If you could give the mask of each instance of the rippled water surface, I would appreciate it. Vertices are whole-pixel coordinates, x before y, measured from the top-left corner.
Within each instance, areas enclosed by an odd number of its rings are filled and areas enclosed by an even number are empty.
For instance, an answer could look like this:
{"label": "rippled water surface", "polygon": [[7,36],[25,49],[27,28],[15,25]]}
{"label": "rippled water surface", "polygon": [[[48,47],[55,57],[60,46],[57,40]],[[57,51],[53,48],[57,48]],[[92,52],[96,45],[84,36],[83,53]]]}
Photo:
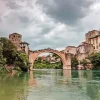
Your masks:
{"label": "rippled water surface", "polygon": [[29,73],[10,74],[6,75],[0,75],[0,100],[100,100],[100,71],[79,71],[61,70],[53,70],[47,69],[49,70],[36,70],[32,71]]}

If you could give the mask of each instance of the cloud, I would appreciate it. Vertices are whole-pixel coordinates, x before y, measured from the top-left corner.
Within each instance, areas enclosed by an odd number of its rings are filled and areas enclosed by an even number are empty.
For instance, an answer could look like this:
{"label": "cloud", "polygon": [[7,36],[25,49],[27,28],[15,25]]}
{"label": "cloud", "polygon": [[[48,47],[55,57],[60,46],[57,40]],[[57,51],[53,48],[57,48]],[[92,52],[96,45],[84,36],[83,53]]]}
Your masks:
{"label": "cloud", "polygon": [[56,20],[61,22],[64,23],[71,25],[76,24],[79,20],[80,19],[87,15],[89,12],[89,5],[90,7],[93,3],[93,1],[91,0],[92,1],[86,0],[38,0],[37,3],[41,5],[43,5],[43,10],[49,15]]}
{"label": "cloud", "polygon": [[84,35],[87,31],[89,31],[93,29],[99,29],[100,24],[98,20],[99,20],[100,16],[99,12],[100,10],[100,4],[99,0],[95,1],[89,0],[64,0],[10,0],[12,1],[6,0],[0,0],[0,7],[1,5],[0,14],[0,36],[4,36],[8,37],[8,35],[14,32],[15,32],[19,33],[23,35],[23,41],[29,42],[30,46],[30,49],[34,50],[47,48],[49,47],[55,49],[64,48],[69,45],[74,45],[76,46],[80,44],[84,39],[85,38]]}

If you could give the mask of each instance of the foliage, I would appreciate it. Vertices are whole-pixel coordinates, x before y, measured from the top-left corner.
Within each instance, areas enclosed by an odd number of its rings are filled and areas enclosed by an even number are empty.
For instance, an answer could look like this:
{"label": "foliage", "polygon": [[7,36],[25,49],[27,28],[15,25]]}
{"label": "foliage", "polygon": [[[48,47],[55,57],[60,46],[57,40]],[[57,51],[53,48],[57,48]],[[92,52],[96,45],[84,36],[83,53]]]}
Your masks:
{"label": "foliage", "polygon": [[14,69],[18,70],[27,71],[29,66],[29,62],[28,58],[26,54],[21,52],[18,52],[17,49],[11,41],[6,38],[0,38],[0,45],[1,43],[0,48],[0,66],[1,68],[0,69],[5,72],[4,70],[7,70],[7,68],[5,68],[5,64],[9,65],[13,65],[14,67]]}
{"label": "foliage", "polygon": [[0,47],[0,67],[5,65],[6,61],[6,60],[7,59],[3,58],[2,51],[3,51],[1,45]]}
{"label": "foliage", "polygon": [[14,64],[14,60],[16,57],[17,50],[13,43],[9,40],[6,38],[0,38],[2,46],[2,54],[5,59],[6,57],[6,64],[10,65],[13,64]]}
{"label": "foliage", "polygon": [[77,66],[79,65],[79,63],[76,57],[72,57],[71,60],[71,65],[72,69],[74,66],[77,70]]}
{"label": "foliage", "polygon": [[1,41],[0,43],[0,74],[3,73],[8,72],[8,71],[4,66],[6,63],[6,59],[4,58],[3,57],[2,51],[3,52]]}
{"label": "foliage", "polygon": [[37,63],[41,63],[41,57],[38,57],[36,61]]}
{"label": "foliage", "polygon": [[57,58],[56,59],[60,58],[59,55],[58,55],[54,53],[52,56],[53,57]]}
{"label": "foliage", "polygon": [[100,52],[96,53],[92,53],[89,57],[89,59],[93,65],[94,66],[93,69],[100,69]]}
{"label": "foliage", "polygon": [[[14,63],[14,64],[16,67],[14,68],[19,70],[21,69],[23,71],[27,71],[29,67],[29,61],[27,55],[24,53],[18,52],[16,55],[16,59]],[[20,68],[20,69],[19,69],[19,68]]]}
{"label": "foliage", "polygon": [[[42,61],[40,56],[35,62],[33,66],[34,68],[39,69],[44,69],[48,68],[57,69],[62,69],[62,64],[63,66],[62,62],[50,63],[50,62],[46,60]],[[56,55],[57,59],[58,58],[60,57]],[[52,56],[55,57],[55,55]],[[48,56],[49,56],[49,55],[48,54]]]}
{"label": "foliage", "polygon": [[86,67],[89,62],[88,63],[86,59],[82,59],[84,60],[80,61],[80,65],[81,63],[84,67],[85,70],[86,68]]}
{"label": "foliage", "polygon": [[62,69],[62,63],[61,62],[57,63],[45,63],[47,62],[37,63],[35,61],[34,66],[34,68],[39,69],[45,69],[49,68],[52,69]]}

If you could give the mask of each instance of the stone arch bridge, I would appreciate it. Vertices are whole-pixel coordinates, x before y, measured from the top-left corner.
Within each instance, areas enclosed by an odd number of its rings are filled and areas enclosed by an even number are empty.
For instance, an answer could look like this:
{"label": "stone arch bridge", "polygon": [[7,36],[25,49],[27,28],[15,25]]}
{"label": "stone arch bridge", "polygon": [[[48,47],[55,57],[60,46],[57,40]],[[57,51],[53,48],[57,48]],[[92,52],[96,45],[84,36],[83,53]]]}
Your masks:
{"label": "stone arch bridge", "polygon": [[31,64],[31,69],[30,67],[31,71],[33,69],[33,65],[38,56],[39,55],[43,53],[54,53],[60,56],[61,59],[63,64],[63,69],[71,69],[71,54],[66,54],[62,51],[54,50],[55,49],[46,48],[48,49],[44,49],[35,51],[30,51],[29,54],[29,60]]}

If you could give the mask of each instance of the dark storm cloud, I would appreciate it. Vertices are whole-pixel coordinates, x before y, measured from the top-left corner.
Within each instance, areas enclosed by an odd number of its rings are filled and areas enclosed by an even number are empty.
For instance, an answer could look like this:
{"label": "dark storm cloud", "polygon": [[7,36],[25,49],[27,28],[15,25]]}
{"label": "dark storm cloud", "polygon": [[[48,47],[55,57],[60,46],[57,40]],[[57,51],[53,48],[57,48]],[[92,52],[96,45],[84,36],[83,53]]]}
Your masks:
{"label": "dark storm cloud", "polygon": [[19,9],[21,6],[16,3],[16,0],[8,0],[10,1],[6,0],[5,0],[6,2],[6,6],[7,6],[11,9]]}
{"label": "dark storm cloud", "polygon": [[[84,40],[85,36],[84,34],[88,31],[94,29],[99,29],[100,25],[99,21],[98,21],[100,17],[100,4],[99,0],[97,0],[93,3],[92,0],[88,1],[88,0],[0,0],[0,8],[1,6],[0,13],[0,36],[4,36],[8,37],[8,35],[15,32],[19,33],[23,35],[23,41],[27,41],[30,45],[30,49],[34,50],[39,49],[48,48],[48,47],[56,49],[57,48],[64,48],[69,45],[78,45]],[[90,11],[91,9],[91,13]],[[98,15],[97,13],[98,11]]]}
{"label": "dark storm cloud", "polygon": [[[77,23],[75,22],[79,21],[79,19],[84,17],[85,16],[89,13],[89,6],[93,3],[92,0],[91,1],[85,0],[51,0],[52,2],[52,3],[48,0],[38,0],[37,3],[38,4],[44,5],[43,6],[43,8],[45,12],[53,18],[54,18],[59,21],[64,23],[69,24],[71,25]],[[52,4],[53,3],[55,4]]]}
{"label": "dark storm cloud", "polygon": [[30,19],[28,16],[19,16],[19,20],[23,23],[30,23],[31,20]]}

